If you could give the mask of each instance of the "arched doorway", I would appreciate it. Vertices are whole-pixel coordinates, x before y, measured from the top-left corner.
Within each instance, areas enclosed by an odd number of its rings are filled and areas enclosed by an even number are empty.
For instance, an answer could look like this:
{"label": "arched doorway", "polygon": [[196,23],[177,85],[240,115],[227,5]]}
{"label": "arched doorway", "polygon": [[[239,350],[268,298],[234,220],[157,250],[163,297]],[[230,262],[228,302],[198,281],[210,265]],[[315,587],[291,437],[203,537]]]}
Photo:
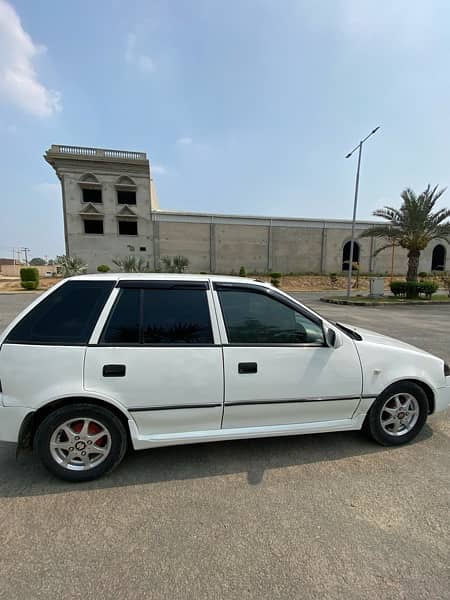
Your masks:
{"label": "arched doorway", "polygon": [[446,255],[446,248],[441,244],[437,244],[433,250],[432,257],[431,271],[445,271]]}
{"label": "arched doorway", "polygon": [[[342,271],[349,271],[350,253],[351,241],[347,241],[343,246],[342,259]],[[360,251],[360,247],[358,242],[354,241],[353,250],[353,256],[352,263],[359,263]]]}

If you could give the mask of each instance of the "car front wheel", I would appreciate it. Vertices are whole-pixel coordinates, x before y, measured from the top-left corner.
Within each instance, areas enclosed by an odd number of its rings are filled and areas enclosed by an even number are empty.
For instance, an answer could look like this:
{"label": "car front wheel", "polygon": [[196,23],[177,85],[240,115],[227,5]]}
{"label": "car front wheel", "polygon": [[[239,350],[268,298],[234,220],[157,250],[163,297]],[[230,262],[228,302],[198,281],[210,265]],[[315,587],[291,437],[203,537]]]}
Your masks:
{"label": "car front wheel", "polygon": [[51,413],[40,423],[35,436],[35,449],[44,466],[53,474],[67,481],[88,481],[99,477],[109,472],[120,463],[126,450],[127,442],[126,432],[122,423],[112,412],[102,407],[85,403],[87,404],[70,405],[57,409]]}
{"label": "car front wheel", "polygon": [[369,412],[366,419],[365,428],[374,440],[383,445],[400,445],[408,442],[417,436],[426,422],[428,411],[428,403],[426,395],[422,388],[415,383],[406,381],[393,384],[388,388],[376,399]]}

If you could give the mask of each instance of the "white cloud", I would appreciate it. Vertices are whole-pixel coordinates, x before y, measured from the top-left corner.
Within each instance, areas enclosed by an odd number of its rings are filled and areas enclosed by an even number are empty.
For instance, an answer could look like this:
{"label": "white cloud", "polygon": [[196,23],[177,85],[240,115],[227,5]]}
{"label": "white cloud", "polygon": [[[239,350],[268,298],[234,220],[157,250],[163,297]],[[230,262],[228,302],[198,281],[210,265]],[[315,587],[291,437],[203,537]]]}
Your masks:
{"label": "white cloud", "polygon": [[176,144],[179,145],[190,145],[194,142],[193,141],[191,137],[181,137],[176,140]]}
{"label": "white cloud", "polygon": [[23,28],[20,20],[13,7],[4,0],[0,0],[0,95],[9,102],[29,113],[41,117],[48,117],[61,109],[60,93],[48,89],[39,80],[32,61],[37,55],[46,51],[45,47],[35,44],[30,36]]}
{"label": "white cloud", "polygon": [[150,56],[138,52],[136,48],[137,44],[137,37],[135,33],[128,33],[127,40],[125,52],[125,60],[139,69],[142,73],[151,73],[154,69],[154,65],[153,61]]}
{"label": "white cloud", "polygon": [[170,172],[169,171],[164,165],[158,164],[154,164],[152,165],[151,166],[151,172],[155,175],[166,175]]}

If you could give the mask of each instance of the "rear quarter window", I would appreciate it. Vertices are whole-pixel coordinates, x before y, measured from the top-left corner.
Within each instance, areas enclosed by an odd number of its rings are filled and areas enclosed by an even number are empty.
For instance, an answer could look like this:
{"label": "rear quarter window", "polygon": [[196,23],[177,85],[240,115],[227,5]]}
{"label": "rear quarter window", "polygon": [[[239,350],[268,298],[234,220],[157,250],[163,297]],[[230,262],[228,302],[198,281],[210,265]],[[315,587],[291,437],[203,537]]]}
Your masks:
{"label": "rear quarter window", "polygon": [[82,345],[87,344],[101,311],[115,284],[115,281],[69,281],[53,292],[28,313],[20,321],[7,336],[5,343]]}

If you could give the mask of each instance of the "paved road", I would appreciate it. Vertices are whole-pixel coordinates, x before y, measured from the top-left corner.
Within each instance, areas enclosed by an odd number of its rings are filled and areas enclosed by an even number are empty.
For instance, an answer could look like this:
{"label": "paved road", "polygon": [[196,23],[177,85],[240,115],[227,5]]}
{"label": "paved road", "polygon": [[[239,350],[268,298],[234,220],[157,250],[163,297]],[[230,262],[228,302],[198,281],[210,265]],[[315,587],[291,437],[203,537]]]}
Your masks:
{"label": "paved road", "polygon": [[[449,599],[450,422],[447,414],[432,418],[416,443],[397,449],[385,449],[371,443],[357,432],[221,443],[154,450],[130,454],[116,472],[101,481],[78,485],[63,484],[49,476],[31,455],[15,460],[13,449],[0,447],[0,599],[8,599],[196,599],[368,599]],[[301,294],[303,299],[329,317],[377,329],[450,357],[448,329],[450,307],[367,308],[318,305],[316,296]],[[24,296],[0,296],[0,329],[26,301]]]}

